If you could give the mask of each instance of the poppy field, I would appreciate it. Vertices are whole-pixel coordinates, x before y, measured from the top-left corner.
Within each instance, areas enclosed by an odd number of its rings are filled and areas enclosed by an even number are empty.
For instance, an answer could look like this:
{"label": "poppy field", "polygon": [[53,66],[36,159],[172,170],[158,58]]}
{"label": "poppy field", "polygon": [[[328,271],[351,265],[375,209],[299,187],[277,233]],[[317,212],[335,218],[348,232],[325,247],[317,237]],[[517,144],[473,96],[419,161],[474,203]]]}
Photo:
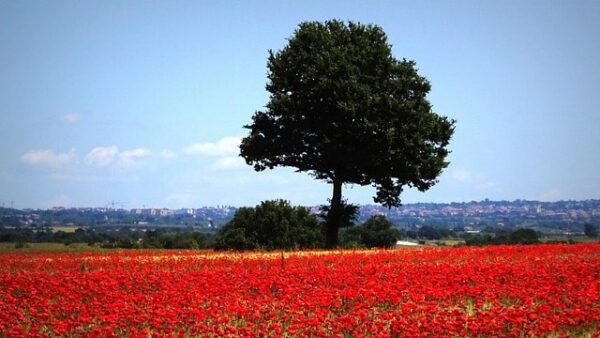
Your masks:
{"label": "poppy field", "polygon": [[600,244],[547,245],[341,251],[220,253],[207,251],[118,251],[75,253],[0,253],[0,337],[38,336],[43,337],[151,337],[158,336],[201,337],[391,337],[521,337],[538,336],[561,337],[600,337]]}

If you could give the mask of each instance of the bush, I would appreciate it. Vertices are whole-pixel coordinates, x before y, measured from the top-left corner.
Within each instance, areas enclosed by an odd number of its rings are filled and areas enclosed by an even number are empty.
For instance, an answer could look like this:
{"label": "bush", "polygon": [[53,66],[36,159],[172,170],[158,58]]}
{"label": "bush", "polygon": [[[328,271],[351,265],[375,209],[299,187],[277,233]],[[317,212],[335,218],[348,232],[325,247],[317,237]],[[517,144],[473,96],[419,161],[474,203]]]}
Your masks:
{"label": "bush", "polygon": [[442,238],[441,234],[437,229],[433,227],[428,225],[425,225],[420,228],[419,229],[417,233],[419,238],[423,238],[431,240],[438,240]]}
{"label": "bush", "polygon": [[511,232],[502,231],[497,233],[493,236],[489,234],[478,235],[470,237],[465,239],[466,245],[476,245],[480,246],[494,244],[492,245],[509,244],[532,244],[539,243],[539,234],[532,229],[521,228]]}
{"label": "bush", "polygon": [[340,236],[342,246],[347,248],[364,247],[370,248],[377,247],[381,247],[390,248],[395,246],[397,241],[401,238],[400,232],[394,228],[392,223],[387,220],[384,216],[373,216],[360,226],[350,228],[343,231]]}
{"label": "bush", "polygon": [[345,228],[340,230],[340,237],[339,235],[340,243],[340,247],[348,249],[364,248],[365,246],[361,239],[362,227],[358,226],[352,226],[354,227]]}
{"label": "bush", "polygon": [[400,234],[398,230],[394,228],[392,223],[387,220],[384,216],[372,216],[362,225],[363,231],[362,241],[367,248],[378,247],[385,247],[387,248],[394,247],[400,238]]}
{"label": "bush", "polygon": [[324,240],[323,230],[315,215],[310,214],[306,208],[300,207],[293,207],[286,201],[280,200],[265,201],[254,208],[242,208],[238,209],[233,219],[220,230],[215,239],[215,249],[220,250],[232,249],[239,250],[248,250],[265,249],[263,250],[317,248],[323,246]]}
{"label": "bush", "polygon": [[539,243],[539,234],[532,229],[527,229],[523,228],[517,230],[510,233],[509,238],[509,244],[532,244]]}
{"label": "bush", "polygon": [[16,249],[27,248],[29,247],[29,244],[27,242],[21,241],[20,240],[14,243],[16,244],[14,246]]}
{"label": "bush", "polygon": [[584,226],[584,233],[587,237],[594,238],[598,236],[598,232],[597,227],[590,223],[585,223]]}

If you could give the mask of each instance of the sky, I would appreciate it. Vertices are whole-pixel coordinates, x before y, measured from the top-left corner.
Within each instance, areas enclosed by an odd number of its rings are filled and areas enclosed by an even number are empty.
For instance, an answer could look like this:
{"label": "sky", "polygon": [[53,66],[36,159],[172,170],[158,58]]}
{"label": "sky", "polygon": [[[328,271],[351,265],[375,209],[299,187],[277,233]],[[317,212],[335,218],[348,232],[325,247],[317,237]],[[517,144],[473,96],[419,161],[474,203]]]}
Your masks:
{"label": "sky", "polygon": [[[425,192],[408,190],[401,195],[403,203],[522,199],[546,201],[600,198],[600,26],[600,1],[342,1],[0,1],[0,204],[20,208],[107,206],[112,203],[127,208],[151,207],[252,206],[268,199],[285,198],[295,205],[319,205],[331,198],[331,186],[288,167],[256,172],[239,157],[238,145],[254,112],[263,109],[269,98],[265,89],[267,50],[281,50],[300,22],[332,19],[349,20],[380,25],[387,34],[395,58],[415,60],[420,73],[433,84],[428,97],[436,113],[458,120],[450,146],[449,164],[434,187]],[[350,203],[371,204],[375,188],[345,185],[344,196]]]}

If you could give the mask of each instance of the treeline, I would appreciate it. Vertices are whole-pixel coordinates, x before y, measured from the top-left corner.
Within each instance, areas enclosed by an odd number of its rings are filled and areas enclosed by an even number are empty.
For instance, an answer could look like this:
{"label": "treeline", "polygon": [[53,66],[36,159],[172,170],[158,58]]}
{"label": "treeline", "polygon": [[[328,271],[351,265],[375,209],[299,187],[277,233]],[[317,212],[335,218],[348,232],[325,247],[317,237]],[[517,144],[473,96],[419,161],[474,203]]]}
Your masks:
{"label": "treeline", "polygon": [[40,243],[44,242],[69,244],[76,243],[87,243],[91,246],[97,246],[105,248],[146,248],[169,249],[206,249],[212,247],[213,235],[188,229],[166,228],[145,231],[125,227],[115,230],[99,230],[78,228],[74,232],[54,231],[50,228],[35,231],[31,229],[21,228],[8,228],[0,227],[0,242],[14,242],[16,247],[22,247],[29,243]]}
{"label": "treeline", "polygon": [[475,245],[479,246],[488,245],[502,245],[525,244],[535,244],[540,242],[540,234],[534,230],[522,228],[512,231],[500,231],[493,233],[471,235],[465,238],[465,245]]}
{"label": "treeline", "polygon": [[[0,227],[0,242],[13,242],[22,247],[25,243],[46,242],[63,243],[67,245],[73,243],[85,243],[106,248],[146,248],[191,249],[242,250],[307,249],[324,248],[325,234],[322,220],[305,208],[291,206],[286,200],[264,201],[254,208],[239,208],[231,221],[226,224],[215,234],[205,233],[189,229],[173,228],[158,228],[146,231],[129,227],[125,227],[109,229],[95,228],[88,229],[78,228],[73,232],[55,231],[50,228],[16,228]],[[348,215],[348,227],[342,236],[341,247],[367,248],[374,247],[393,247],[402,234],[384,216],[377,216],[367,220],[364,224],[351,226],[354,215]]]}
{"label": "treeline", "polygon": [[[29,242],[82,243],[108,248],[208,249],[225,250],[273,250],[278,249],[291,250],[325,248],[325,233],[323,216],[312,214],[305,207],[292,206],[285,200],[266,201],[255,207],[238,209],[232,220],[225,224],[216,234],[200,232],[191,228],[157,228],[144,230],[130,227],[110,228],[78,228],[74,232],[54,231],[50,228],[41,228],[0,227],[0,242],[15,242],[17,247]],[[466,245],[523,244],[532,244],[540,242],[540,234],[532,229],[521,229],[511,230],[487,228],[481,233],[473,234],[466,232],[463,227],[455,227],[451,229],[426,225],[414,230],[397,229],[385,216],[372,216],[361,224],[355,224],[358,207],[344,204],[343,227],[339,233],[339,246],[343,248],[353,248],[394,247],[399,239],[408,238],[423,244],[428,240],[456,239],[463,238]],[[597,236],[596,227],[588,223],[585,230],[586,235],[593,237]],[[328,211],[324,207],[323,214]]]}
{"label": "treeline", "polygon": [[[215,239],[215,249],[220,250],[234,249],[239,250],[303,249],[320,248],[325,248],[325,232],[323,221],[319,216],[312,214],[305,207],[294,207],[284,200],[264,201],[255,208],[239,208],[233,219],[220,230]],[[353,225],[357,209],[353,206],[346,206],[346,211],[344,224],[347,228],[341,232],[339,246],[344,247],[366,248],[377,247],[393,247],[402,236],[400,231],[394,228],[392,223],[382,216],[376,216],[369,219],[361,225]]]}

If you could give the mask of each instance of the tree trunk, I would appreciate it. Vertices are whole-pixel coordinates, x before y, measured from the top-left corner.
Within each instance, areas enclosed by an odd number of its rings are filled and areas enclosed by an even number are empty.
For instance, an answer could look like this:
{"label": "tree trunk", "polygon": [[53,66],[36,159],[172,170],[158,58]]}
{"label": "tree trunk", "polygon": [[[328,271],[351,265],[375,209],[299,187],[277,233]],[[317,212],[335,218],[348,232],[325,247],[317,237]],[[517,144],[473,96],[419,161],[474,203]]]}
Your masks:
{"label": "tree trunk", "polygon": [[342,186],[343,182],[339,180],[333,180],[333,195],[331,201],[330,209],[328,215],[327,214],[326,231],[325,244],[327,248],[335,248],[338,244],[338,230],[340,226],[341,205],[342,197]]}

